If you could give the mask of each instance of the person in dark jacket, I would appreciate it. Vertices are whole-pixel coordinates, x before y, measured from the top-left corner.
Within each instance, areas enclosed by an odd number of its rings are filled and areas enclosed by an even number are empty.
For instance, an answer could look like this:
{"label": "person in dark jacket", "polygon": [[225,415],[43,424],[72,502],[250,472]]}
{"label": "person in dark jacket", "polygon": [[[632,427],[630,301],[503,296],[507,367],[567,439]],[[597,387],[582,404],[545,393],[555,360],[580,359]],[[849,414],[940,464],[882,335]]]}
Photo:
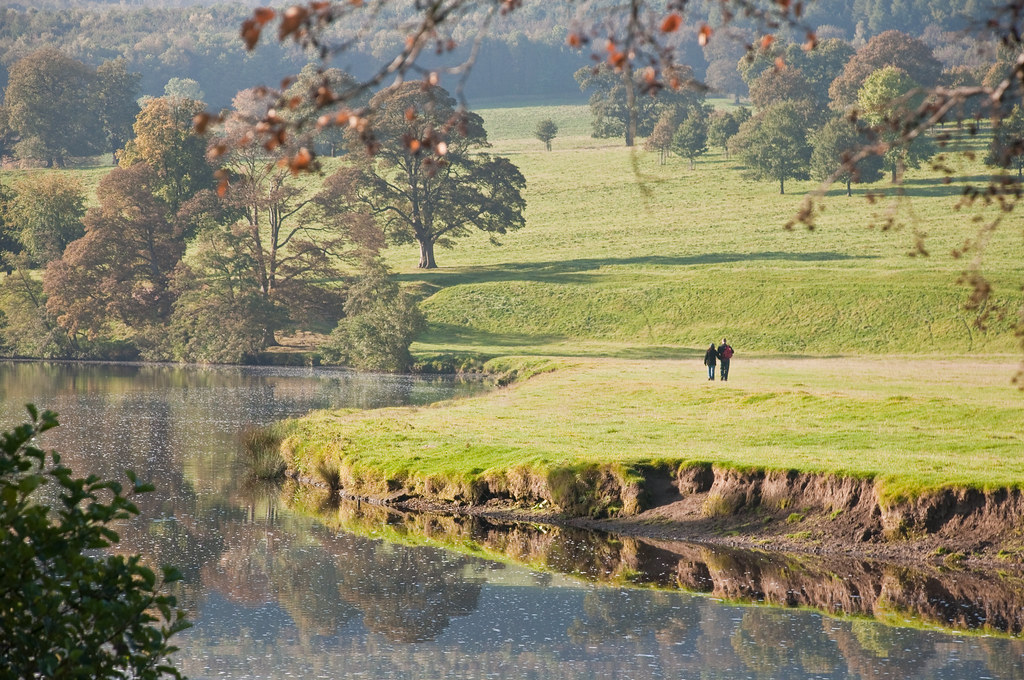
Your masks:
{"label": "person in dark jacket", "polygon": [[730,361],[734,353],[733,348],[728,344],[726,339],[724,337],[717,350],[717,355],[721,362],[720,379],[724,381],[728,380]]}
{"label": "person in dark jacket", "polygon": [[708,380],[713,381],[715,377],[715,369],[716,367],[718,354],[714,343],[711,343],[709,348],[706,352],[704,359],[704,363],[708,369]]}

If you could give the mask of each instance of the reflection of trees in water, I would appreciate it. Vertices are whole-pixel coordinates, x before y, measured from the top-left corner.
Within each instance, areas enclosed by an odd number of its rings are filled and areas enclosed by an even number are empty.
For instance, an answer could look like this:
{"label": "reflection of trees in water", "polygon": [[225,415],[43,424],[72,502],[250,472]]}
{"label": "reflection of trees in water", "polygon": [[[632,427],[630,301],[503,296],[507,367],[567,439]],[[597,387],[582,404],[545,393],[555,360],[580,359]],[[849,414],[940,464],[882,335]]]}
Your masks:
{"label": "reflection of trees in water", "polygon": [[731,638],[731,646],[748,669],[764,676],[780,673],[781,669],[789,669],[793,673],[817,673],[830,674],[843,663],[835,644],[824,635],[820,625],[810,616],[794,617],[783,611],[764,608],[751,608],[744,612],[742,620]]}
{"label": "reflection of trees in water", "polygon": [[609,641],[637,638],[652,634],[675,643],[681,642],[696,631],[697,620],[693,609],[679,606],[678,598],[669,593],[635,590],[603,589],[588,591],[584,598],[582,615],[574,620],[568,630],[569,639],[578,644],[605,643]]}
{"label": "reflection of trees in water", "polygon": [[484,579],[477,576],[467,576],[473,561],[468,558],[441,550],[423,547],[414,548],[390,544],[382,541],[342,534],[323,539],[325,547],[343,563],[345,568],[336,585],[336,592],[345,601],[359,608],[363,614],[363,621],[367,628],[398,642],[415,642],[433,639],[448,626],[451,618],[471,614],[477,609],[479,596]]}

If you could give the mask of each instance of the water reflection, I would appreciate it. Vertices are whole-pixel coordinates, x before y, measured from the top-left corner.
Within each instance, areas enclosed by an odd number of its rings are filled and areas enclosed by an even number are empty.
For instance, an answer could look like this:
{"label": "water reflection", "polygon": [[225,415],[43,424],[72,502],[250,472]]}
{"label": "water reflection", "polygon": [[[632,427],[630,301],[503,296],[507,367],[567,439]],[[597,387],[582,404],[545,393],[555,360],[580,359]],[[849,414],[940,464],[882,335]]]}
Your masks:
{"label": "water reflection", "polygon": [[239,433],[248,426],[316,408],[426,402],[480,386],[357,376],[329,371],[232,369],[207,371],[163,367],[0,364],[3,424],[19,422],[25,401],[61,412],[63,426],[48,434],[44,445],[59,448],[73,467],[112,476],[129,466],[156,482],[159,492],[142,498],[143,517],[122,527],[121,549],[179,565],[186,575],[178,590],[197,625],[182,638],[177,663],[192,678],[370,677],[375,678],[1024,678],[1024,642],[1012,638],[968,636],[884,625],[878,621],[1020,633],[1024,600],[1021,580],[981,574],[910,569],[893,565],[714,550],[702,546],[652,542],[528,524],[502,525],[480,519],[407,514],[365,504],[332,505],[319,491],[294,486],[278,489],[248,482],[239,464]]}

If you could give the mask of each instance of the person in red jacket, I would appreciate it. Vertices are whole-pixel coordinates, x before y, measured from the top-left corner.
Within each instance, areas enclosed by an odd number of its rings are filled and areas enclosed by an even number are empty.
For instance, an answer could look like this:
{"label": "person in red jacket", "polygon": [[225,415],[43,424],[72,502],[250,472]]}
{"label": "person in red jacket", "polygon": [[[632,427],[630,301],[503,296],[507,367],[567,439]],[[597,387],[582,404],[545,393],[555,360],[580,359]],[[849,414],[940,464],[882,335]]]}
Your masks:
{"label": "person in red jacket", "polygon": [[728,344],[726,339],[724,337],[717,350],[718,357],[721,363],[720,375],[720,379],[724,381],[728,380],[730,361],[734,353],[733,348]]}

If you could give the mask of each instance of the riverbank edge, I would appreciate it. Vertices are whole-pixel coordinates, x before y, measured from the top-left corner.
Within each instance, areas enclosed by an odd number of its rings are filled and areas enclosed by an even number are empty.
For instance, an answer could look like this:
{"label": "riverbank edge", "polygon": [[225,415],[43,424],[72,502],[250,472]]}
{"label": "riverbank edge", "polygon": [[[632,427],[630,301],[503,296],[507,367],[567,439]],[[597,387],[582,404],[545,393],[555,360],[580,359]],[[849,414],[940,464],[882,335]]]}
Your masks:
{"label": "riverbank edge", "polygon": [[641,502],[603,517],[569,512],[538,493],[511,497],[506,491],[490,494],[479,488],[480,496],[473,500],[411,490],[385,476],[370,478],[362,471],[363,484],[345,483],[345,470],[330,482],[289,469],[286,474],[300,484],[324,488],[342,497],[410,511],[477,516],[498,520],[578,527],[646,539],[690,542],[801,554],[834,555],[899,562],[992,568],[1018,572],[1024,569],[1024,492],[1017,488],[991,489],[949,488],[932,491],[912,499],[883,502],[874,480],[790,471],[740,470],[709,464],[686,464],[671,474],[664,466],[635,468],[643,479],[630,481],[615,493],[608,481],[621,475],[613,469],[582,476],[591,482],[576,487],[578,491],[608,494],[606,505],[614,509],[624,494]]}
{"label": "riverbank edge", "polygon": [[[696,541],[745,548],[954,564],[969,562],[990,567],[1024,569],[1024,489],[1014,485],[984,487],[954,486],[921,489],[906,496],[894,496],[892,486],[873,476],[748,466],[736,468],[716,462],[661,459],[651,463],[589,463],[537,469],[525,465],[446,475],[420,475],[413,469],[385,470],[361,463],[354,464],[322,449],[312,456],[300,451],[310,444],[343,447],[347,436],[336,432],[330,442],[310,439],[312,433],[299,433],[288,422],[273,427],[288,476],[303,484],[327,488],[346,497],[407,510],[459,514],[587,528],[658,540]],[[573,365],[575,361],[554,357],[497,357],[485,362],[480,369],[501,387]]]}

